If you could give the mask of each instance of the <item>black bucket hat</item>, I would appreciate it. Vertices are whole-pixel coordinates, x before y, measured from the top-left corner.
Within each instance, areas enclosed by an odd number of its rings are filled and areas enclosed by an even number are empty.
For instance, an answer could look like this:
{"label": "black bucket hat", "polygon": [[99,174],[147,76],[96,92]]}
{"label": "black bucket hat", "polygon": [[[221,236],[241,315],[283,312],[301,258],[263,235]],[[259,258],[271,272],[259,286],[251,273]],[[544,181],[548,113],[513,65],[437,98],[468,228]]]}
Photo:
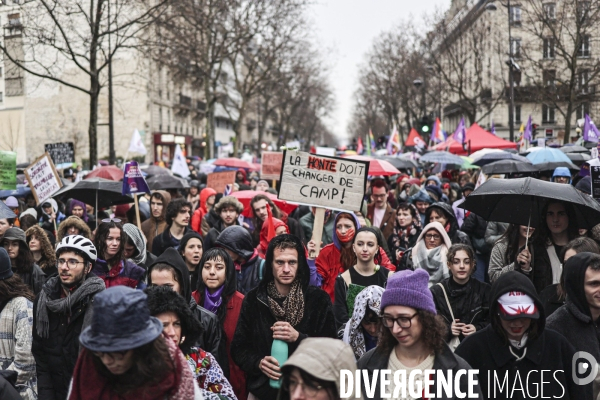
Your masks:
{"label": "black bucket hat", "polygon": [[131,350],[152,342],[162,334],[163,328],[161,321],[150,315],[147,303],[147,297],[144,292],[123,286],[116,286],[98,293],[94,298],[92,323],[80,334],[80,342],[83,346],[91,351],[102,352],[114,352]]}

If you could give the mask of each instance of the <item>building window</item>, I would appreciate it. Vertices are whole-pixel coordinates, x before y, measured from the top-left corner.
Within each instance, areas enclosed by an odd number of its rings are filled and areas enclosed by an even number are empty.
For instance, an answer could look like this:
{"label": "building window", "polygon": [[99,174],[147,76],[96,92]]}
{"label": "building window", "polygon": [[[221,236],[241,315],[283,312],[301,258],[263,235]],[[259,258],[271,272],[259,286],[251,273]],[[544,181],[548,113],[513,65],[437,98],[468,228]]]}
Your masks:
{"label": "building window", "polygon": [[554,123],[555,121],[555,108],[551,106],[546,105],[542,105],[542,123],[546,124],[549,123]]}
{"label": "building window", "polygon": [[543,58],[546,59],[554,59],[555,55],[555,47],[554,38],[545,38],[543,41]]}
{"label": "building window", "polygon": [[556,71],[554,70],[544,70],[543,73],[543,82],[544,86],[549,87],[554,87],[556,83]]}
{"label": "building window", "polygon": [[521,7],[519,6],[511,6],[510,9],[510,23],[513,25],[520,25],[521,21]]}
{"label": "building window", "polygon": [[590,45],[590,35],[582,35],[580,41],[581,39],[580,49],[579,47],[578,53],[578,57],[590,57],[591,52]]}
{"label": "building window", "polygon": [[581,119],[585,118],[585,115],[590,113],[590,107],[589,103],[581,103],[576,109],[576,119]]}
{"label": "building window", "polygon": [[521,118],[521,105],[515,105],[513,119],[514,117],[514,122],[519,123],[522,121]]}
{"label": "building window", "polygon": [[550,21],[554,21],[556,18],[556,4],[554,3],[548,3],[543,5],[545,17]]}
{"label": "building window", "polygon": [[590,71],[588,70],[581,70],[579,71],[578,72],[578,77],[577,84],[578,82],[578,87],[583,93],[587,92],[590,76]]}
{"label": "building window", "polygon": [[512,57],[517,58],[517,59],[521,57],[521,39],[517,39],[513,38],[512,40],[511,38],[511,53]]}

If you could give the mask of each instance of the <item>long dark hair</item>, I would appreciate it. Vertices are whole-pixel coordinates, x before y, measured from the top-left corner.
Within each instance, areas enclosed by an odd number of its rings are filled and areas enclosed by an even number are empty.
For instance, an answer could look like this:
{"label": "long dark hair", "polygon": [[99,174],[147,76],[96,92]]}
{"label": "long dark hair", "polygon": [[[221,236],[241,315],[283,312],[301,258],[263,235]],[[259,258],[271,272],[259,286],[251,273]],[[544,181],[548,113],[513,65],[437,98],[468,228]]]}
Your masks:
{"label": "long dark hair", "polygon": [[218,260],[219,258],[223,260],[226,270],[226,277],[222,294],[221,293],[222,300],[221,304],[218,308],[216,314],[222,326],[223,326],[225,320],[229,299],[234,295],[237,290],[237,280],[235,266],[229,254],[223,248],[217,247],[213,247],[204,253],[199,264],[198,279],[196,286],[196,288],[201,299],[202,307],[204,304],[204,295],[206,286],[202,278],[202,272],[205,262]]}
{"label": "long dark hair", "polygon": [[27,245],[27,244],[19,240],[18,242],[19,248],[18,254],[15,263],[16,268],[15,271],[17,273],[33,273],[33,265],[35,261],[33,257],[33,254]]}
{"label": "long dark hair", "polygon": [[[381,236],[377,230],[371,227],[364,226],[358,229],[356,232],[352,242],[354,244],[359,233],[364,232],[368,232],[374,234],[376,238],[379,250],[375,256],[374,261],[376,265],[381,265],[382,259],[381,253],[381,249],[383,245],[383,240]],[[354,265],[356,264],[357,260],[356,254],[354,253]]]}
{"label": "long dark hair", "polygon": [[[445,345],[445,339],[448,329],[442,317],[421,309],[416,309],[418,319],[422,326],[421,337],[427,349],[432,353],[439,354],[443,351]],[[387,328],[381,323],[379,339],[377,345],[377,351],[387,356],[398,343],[397,339],[392,335],[390,328]],[[384,310],[381,310],[381,314],[383,315]]]}
{"label": "long dark hair", "polygon": [[106,241],[110,233],[110,229],[116,228],[120,230],[120,247],[117,253],[109,260],[104,260],[108,263],[116,261],[121,261],[123,258],[125,244],[127,240],[127,236],[123,229],[122,225],[114,221],[108,222],[103,222],[99,224],[94,240],[94,244],[100,257],[105,257],[106,249],[107,251]]}
{"label": "long dark hair", "polygon": [[[121,375],[115,375],[111,373],[97,356],[91,354],[94,366],[101,376],[105,377],[112,391],[120,395],[124,395],[128,392],[158,381],[175,369],[174,361],[171,358],[168,347],[165,341],[171,339],[166,339],[162,335],[153,341],[140,347],[133,349],[133,365],[128,371]],[[91,352],[87,348],[82,351]]]}
{"label": "long dark hair", "polygon": [[[506,265],[513,263],[516,259],[519,253],[520,225],[516,224],[510,224],[506,231],[498,241],[507,240],[507,250],[504,255],[504,261]],[[528,242],[532,244],[536,242],[539,235],[540,234],[537,228]]]}
{"label": "long dark hair", "polygon": [[567,214],[569,222],[567,230],[568,238],[569,241],[574,239],[579,236],[578,226],[575,212],[572,206],[568,203],[563,202],[559,201],[554,201],[546,204],[542,211],[541,221],[540,225],[536,231],[536,239],[535,241],[537,244],[546,246],[548,241],[551,240],[551,233],[547,226],[546,217],[547,212],[550,205],[558,203],[563,205]]}
{"label": "long dark hair", "polygon": [[[356,256],[351,246],[347,248],[340,242],[340,263],[344,270],[348,269],[356,264]],[[357,223],[353,215],[346,212],[342,212],[338,214],[335,220],[334,230],[336,230],[337,223],[343,218],[347,219],[351,221],[354,227],[355,231],[355,238],[357,229],[358,231]],[[334,234],[338,234],[334,232]]]}
{"label": "long dark hair", "polygon": [[35,296],[31,290],[28,285],[25,284],[17,274],[13,274],[12,276],[6,279],[0,281],[0,304],[3,306],[8,302],[14,298],[19,297],[24,297],[29,300],[33,302]]}

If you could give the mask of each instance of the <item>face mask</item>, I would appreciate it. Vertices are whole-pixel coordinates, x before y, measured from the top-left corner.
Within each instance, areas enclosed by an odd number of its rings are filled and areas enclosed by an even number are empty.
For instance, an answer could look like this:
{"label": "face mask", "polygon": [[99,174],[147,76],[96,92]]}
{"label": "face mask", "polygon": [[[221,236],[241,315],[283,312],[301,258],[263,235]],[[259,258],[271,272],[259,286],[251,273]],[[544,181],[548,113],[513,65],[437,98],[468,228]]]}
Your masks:
{"label": "face mask", "polygon": [[353,228],[348,229],[345,234],[340,233],[340,231],[336,229],[336,233],[340,242],[343,243],[347,243],[353,240],[354,238],[355,233],[355,229]]}

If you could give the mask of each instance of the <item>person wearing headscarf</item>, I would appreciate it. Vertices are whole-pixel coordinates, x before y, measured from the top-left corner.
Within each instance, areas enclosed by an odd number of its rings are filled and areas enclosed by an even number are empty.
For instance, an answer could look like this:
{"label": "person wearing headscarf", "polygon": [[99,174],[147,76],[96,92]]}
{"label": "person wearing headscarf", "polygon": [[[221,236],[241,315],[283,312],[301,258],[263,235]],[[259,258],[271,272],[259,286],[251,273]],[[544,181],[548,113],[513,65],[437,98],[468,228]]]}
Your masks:
{"label": "person wearing headscarf", "polygon": [[335,322],[330,299],[324,291],[317,287],[309,285],[310,271],[306,258],[305,249],[300,239],[293,235],[282,235],[274,237],[268,247],[263,279],[258,286],[250,291],[243,300],[242,308],[231,347],[231,353],[234,361],[247,375],[247,388],[250,393],[262,400],[275,400],[278,392],[269,385],[269,379],[278,380],[282,374],[278,361],[270,355],[273,340],[277,339],[287,343],[289,355],[292,355],[302,340],[308,337],[336,337]]}
{"label": "person wearing headscarf", "polygon": [[43,203],[41,208],[42,214],[39,219],[39,223],[41,224],[42,228],[51,232],[55,232],[56,229],[65,218],[65,215],[59,210],[57,202],[52,197]]}
{"label": "person wearing headscarf", "polygon": [[87,213],[87,208],[85,203],[75,199],[71,199],[69,206],[69,216],[76,216],[82,219],[90,229],[90,230],[94,230],[96,227],[96,222],[92,216]]}
{"label": "person wearing headscarf", "polygon": [[360,359],[366,352],[376,347],[378,338],[378,333],[381,327],[381,323],[379,318],[380,312],[381,297],[385,289],[376,285],[371,285],[362,290],[356,297],[354,303],[354,308],[351,319],[343,326],[343,335],[342,340],[351,346],[356,360]]}
{"label": "person wearing headscarf", "polygon": [[452,244],[443,226],[438,222],[432,222],[425,226],[420,234],[414,247],[404,253],[399,269],[403,270],[408,269],[423,269],[429,273],[430,277],[429,287],[449,277],[449,271],[447,265],[447,253]]}
{"label": "person wearing headscarf", "polygon": [[156,256],[147,251],[145,238],[140,230],[133,224],[127,223],[123,225],[123,230],[126,235],[124,250],[124,258],[147,270],[147,266],[152,264],[156,260]]}
{"label": "person wearing headscarf", "polygon": [[[261,258],[265,258],[269,242],[268,238],[269,232],[269,223],[263,223],[260,234],[260,241],[257,247],[258,254]],[[282,221],[276,218],[272,218],[273,224],[273,229],[275,236],[286,234],[290,234],[288,226]]]}
{"label": "person wearing headscarf", "polygon": [[407,203],[400,203],[396,210],[396,218],[393,231],[388,240],[388,247],[390,251],[392,261],[397,265],[401,259],[404,252],[413,247],[416,243],[418,237],[421,232],[422,228],[421,220],[417,209],[413,204]]}

